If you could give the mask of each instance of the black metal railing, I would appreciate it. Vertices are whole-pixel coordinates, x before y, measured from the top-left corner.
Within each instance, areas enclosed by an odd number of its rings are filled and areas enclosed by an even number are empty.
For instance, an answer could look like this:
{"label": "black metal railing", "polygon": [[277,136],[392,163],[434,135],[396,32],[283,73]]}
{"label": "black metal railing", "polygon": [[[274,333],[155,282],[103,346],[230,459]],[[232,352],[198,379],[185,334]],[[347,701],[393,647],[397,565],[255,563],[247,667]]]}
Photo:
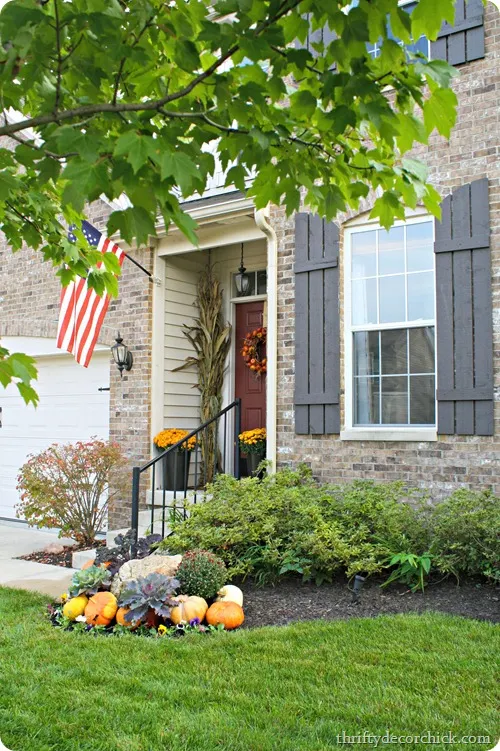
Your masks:
{"label": "black metal railing", "polygon": [[[196,504],[198,495],[204,492],[205,486],[218,474],[231,474],[240,480],[240,463],[239,434],[241,430],[241,399],[238,398],[212,418],[192,431],[188,435],[142,466],[133,468],[131,526],[137,539],[139,524],[139,511],[142,476],[150,470],[151,506],[148,528],[151,533],[155,532],[155,525],[161,523],[161,536],[166,536],[167,515],[182,514],[185,519],[188,513],[187,504],[188,493],[190,502]],[[189,450],[185,450],[186,443],[194,438],[194,446]],[[162,501],[156,506],[157,492]],[[161,512],[158,519],[157,515],[158,507]],[[208,451],[210,444],[214,450]],[[210,456],[210,465],[206,462]],[[167,484],[173,486],[167,489]]]}

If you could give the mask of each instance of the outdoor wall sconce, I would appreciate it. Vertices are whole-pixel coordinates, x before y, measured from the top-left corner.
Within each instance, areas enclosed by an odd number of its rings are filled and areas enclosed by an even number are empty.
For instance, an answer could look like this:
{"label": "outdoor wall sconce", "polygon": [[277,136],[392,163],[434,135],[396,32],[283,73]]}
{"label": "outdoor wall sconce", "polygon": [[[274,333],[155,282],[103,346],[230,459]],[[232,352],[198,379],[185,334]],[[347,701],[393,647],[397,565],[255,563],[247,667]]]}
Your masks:
{"label": "outdoor wall sconce", "polygon": [[119,331],[116,339],[116,343],[111,348],[111,353],[120,373],[122,379],[124,370],[129,371],[131,370],[133,363],[133,356],[124,343],[123,345],[123,341]]}
{"label": "outdoor wall sconce", "polygon": [[241,243],[241,259],[240,266],[237,274],[235,274],[234,280],[238,296],[244,296],[248,294],[250,286],[250,279],[248,274],[246,274],[246,269],[244,266],[244,260],[243,255],[244,249],[244,245],[245,244]]}

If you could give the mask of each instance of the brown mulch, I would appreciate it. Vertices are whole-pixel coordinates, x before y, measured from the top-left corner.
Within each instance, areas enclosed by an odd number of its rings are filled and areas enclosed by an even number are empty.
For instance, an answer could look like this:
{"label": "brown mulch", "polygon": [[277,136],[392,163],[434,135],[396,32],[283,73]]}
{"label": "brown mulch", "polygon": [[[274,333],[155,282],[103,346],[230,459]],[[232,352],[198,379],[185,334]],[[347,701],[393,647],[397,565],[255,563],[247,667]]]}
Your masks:
{"label": "brown mulch", "polygon": [[[64,552],[56,554],[39,551],[24,556],[20,556],[19,559],[70,568],[72,567],[72,556],[73,552],[90,549],[88,545],[76,545],[70,546],[64,546]],[[106,544],[104,540],[95,543],[92,549]]]}
{"label": "brown mulch", "polygon": [[357,603],[353,602],[353,595],[344,579],[317,587],[311,583],[303,584],[297,579],[289,579],[281,582],[274,587],[255,588],[251,583],[241,584],[244,594],[245,627],[249,628],[267,625],[284,625],[294,622],[320,619],[331,620],[341,620],[357,617],[375,617],[379,615],[431,611],[435,611],[482,620],[500,622],[500,588],[484,583],[469,581],[457,586],[455,581],[450,579],[428,585],[424,593],[412,593],[404,586],[395,584],[381,590],[379,581],[373,580],[365,582]]}

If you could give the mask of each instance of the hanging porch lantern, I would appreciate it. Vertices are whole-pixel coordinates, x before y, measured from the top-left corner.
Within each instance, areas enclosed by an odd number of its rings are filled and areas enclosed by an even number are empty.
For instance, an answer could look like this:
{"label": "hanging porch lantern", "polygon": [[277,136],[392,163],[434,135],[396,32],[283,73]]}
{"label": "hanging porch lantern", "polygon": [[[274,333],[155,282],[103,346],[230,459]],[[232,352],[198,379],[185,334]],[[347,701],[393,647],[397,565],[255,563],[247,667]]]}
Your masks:
{"label": "hanging porch lantern", "polygon": [[244,245],[245,244],[241,243],[241,259],[240,266],[238,269],[238,273],[234,275],[234,280],[238,296],[245,296],[248,294],[250,287],[250,276],[246,273],[246,269],[244,266],[244,259],[243,255],[244,251]]}

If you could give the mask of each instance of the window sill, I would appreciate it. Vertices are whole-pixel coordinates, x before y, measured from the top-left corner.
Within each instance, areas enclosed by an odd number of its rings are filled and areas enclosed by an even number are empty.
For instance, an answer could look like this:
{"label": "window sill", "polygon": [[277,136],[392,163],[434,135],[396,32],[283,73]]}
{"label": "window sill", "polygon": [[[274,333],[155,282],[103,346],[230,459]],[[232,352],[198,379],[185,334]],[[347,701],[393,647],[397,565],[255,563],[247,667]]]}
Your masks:
{"label": "window sill", "polygon": [[340,440],[351,441],[355,440],[362,441],[405,441],[422,442],[437,441],[437,431],[433,428],[418,428],[414,429],[400,428],[375,429],[367,428],[349,428],[340,432]]}

